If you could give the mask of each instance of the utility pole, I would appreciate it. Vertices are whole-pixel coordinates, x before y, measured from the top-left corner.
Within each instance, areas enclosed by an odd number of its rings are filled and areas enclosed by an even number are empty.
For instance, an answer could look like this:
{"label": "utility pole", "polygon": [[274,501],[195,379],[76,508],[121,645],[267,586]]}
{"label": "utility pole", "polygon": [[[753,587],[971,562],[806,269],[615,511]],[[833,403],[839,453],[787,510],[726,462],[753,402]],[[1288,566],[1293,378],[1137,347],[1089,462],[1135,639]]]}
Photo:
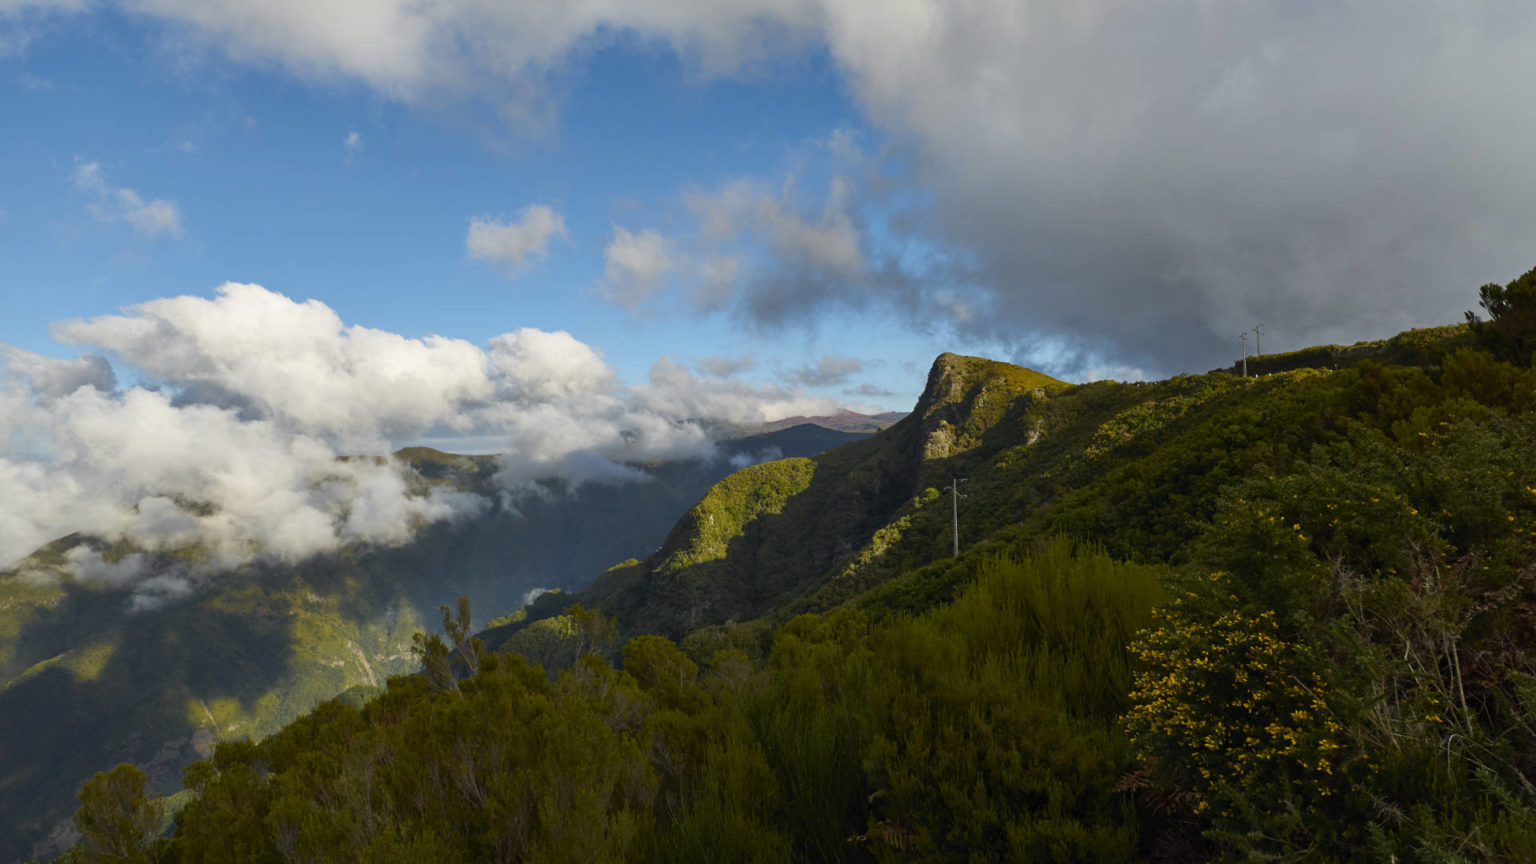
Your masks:
{"label": "utility pole", "polygon": [[1261,332],[1263,325],[1259,324],[1254,327],[1252,332],[1254,332],[1256,340],[1255,356],[1256,358],[1262,355],[1261,342]]}
{"label": "utility pole", "polygon": [[1247,367],[1246,338],[1248,331],[1243,331],[1240,335],[1242,346],[1242,374],[1245,378],[1247,374]]}
{"label": "utility pole", "polygon": [[965,478],[952,478],[952,512],[953,534],[953,557],[959,557],[958,510],[958,501],[960,497],[958,490],[960,483],[966,482]]}

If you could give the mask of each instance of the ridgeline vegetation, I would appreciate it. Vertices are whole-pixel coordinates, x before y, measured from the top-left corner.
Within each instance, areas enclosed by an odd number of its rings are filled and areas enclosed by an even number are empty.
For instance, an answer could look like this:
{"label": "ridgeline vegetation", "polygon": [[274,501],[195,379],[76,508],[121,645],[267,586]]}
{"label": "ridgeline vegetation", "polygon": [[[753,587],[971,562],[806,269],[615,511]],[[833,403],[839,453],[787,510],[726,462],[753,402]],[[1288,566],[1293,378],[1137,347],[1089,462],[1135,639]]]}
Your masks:
{"label": "ridgeline vegetation", "polygon": [[[757,466],[725,480],[682,520],[654,556],[615,567],[578,595],[548,595],[476,638],[467,632],[468,608],[443,609],[446,636],[417,637],[426,673],[395,677],[371,700],[331,700],[263,741],[227,740],[186,770],[173,831],[154,837],[144,827],[162,806],[124,766],[82,789],[80,861],[1058,861],[1525,862],[1536,860],[1536,288],[1536,270],[1480,293],[1483,318],[1368,345],[1259,359],[1260,377],[1221,371],[1153,383],[1068,385],[1002,363],[941,355],[915,413],[876,436],[806,459]],[[951,499],[939,491],[954,477],[969,477],[961,510],[963,555],[949,558]]]}

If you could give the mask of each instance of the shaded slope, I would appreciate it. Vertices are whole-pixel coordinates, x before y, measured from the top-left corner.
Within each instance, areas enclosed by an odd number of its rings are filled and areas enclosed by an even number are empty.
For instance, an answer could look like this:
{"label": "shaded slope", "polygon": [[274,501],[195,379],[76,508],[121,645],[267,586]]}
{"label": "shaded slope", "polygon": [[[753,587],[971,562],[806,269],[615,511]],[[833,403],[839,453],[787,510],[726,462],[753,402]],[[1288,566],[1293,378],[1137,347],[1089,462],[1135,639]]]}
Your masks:
{"label": "shaded slope", "polygon": [[934,498],[922,491],[947,480],[946,470],[966,454],[988,444],[988,435],[1001,423],[1021,424],[1021,414],[1068,385],[1029,370],[990,360],[946,354],[935,360],[923,395],[911,415],[873,437],[802,461],[765,465],[737,474],[718,485],[678,523],[660,550],[643,562],[604,573],[579,599],[614,615],[634,631],[680,635],[699,625],[746,620],[812,591],[829,578],[856,579],[884,562],[868,551],[886,529],[916,502]]}
{"label": "shaded slope", "polygon": [[[126,759],[144,767],[158,790],[173,791],[181,768],[221,737],[263,736],[324,700],[355,687],[382,685],[387,677],[416,669],[409,649],[413,632],[434,627],[438,607],[464,592],[487,617],[521,605],[531,588],[578,588],[614,561],[648,554],[663,541],[676,519],[737,464],[808,455],[867,436],[806,425],[720,443],[716,460],[642,465],[651,482],[569,489],[555,483],[509,510],[497,504],[467,523],[425,525],[410,545],[394,548],[356,548],[293,565],[258,564],[205,578],[195,594],[159,610],[129,614],[126,590],[77,583],[67,575],[65,554],[83,542],[112,558],[112,547],[77,535],[48,545],[17,570],[0,573],[0,815],[0,863],[57,851],[58,846],[36,845],[66,826],[81,781]],[[410,447],[395,454],[414,469],[418,484],[447,484],[491,495],[496,459]],[[186,562],[164,555],[152,564],[153,574],[175,574]],[[22,569],[52,573],[48,579],[27,578]]]}

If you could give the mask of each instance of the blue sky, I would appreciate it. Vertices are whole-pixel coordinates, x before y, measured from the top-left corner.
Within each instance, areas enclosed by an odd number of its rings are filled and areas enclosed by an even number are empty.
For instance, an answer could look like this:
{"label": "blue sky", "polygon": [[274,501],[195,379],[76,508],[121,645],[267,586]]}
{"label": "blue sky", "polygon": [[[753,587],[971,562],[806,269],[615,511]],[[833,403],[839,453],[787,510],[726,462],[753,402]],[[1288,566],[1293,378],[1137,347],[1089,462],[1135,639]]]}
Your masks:
{"label": "blue sky", "polygon": [[[434,105],[404,104],[353,80],[310,81],[267,63],[230,63],[204,53],[181,57],[160,21],[108,11],[39,23],[25,48],[0,59],[0,113],[7,118],[0,140],[0,286],[8,312],[0,323],[0,343],[60,357],[81,349],[55,343],[48,328],[61,319],[114,313],[125,305],[180,294],[210,295],[224,281],[254,282],[298,300],[318,298],[345,321],[415,337],[440,334],[479,343],[522,326],[566,331],[599,350],[624,378],[641,380],[658,355],[684,362],[703,356],[755,356],[749,379],[774,380],[829,355],[855,358],[863,370],[814,391],[858,405],[909,408],[932,356],[951,345],[939,336],[918,334],[886,314],[830,314],[811,324],[765,330],[725,311],[702,314],[669,301],[632,309],[603,299],[604,248],[617,227],[670,233],[686,226],[682,195],[745,179],[779,187],[793,173],[812,209],[836,170],[825,142],[839,134],[871,151],[881,147],[883,134],[865,124],[825,51],[809,46],[762,68],[706,79],[666,46],[621,35],[564,70],[550,128],[519,129],[466,98]],[[559,212],[568,231],[514,270],[466,255],[466,230],[475,216],[507,221],[532,204]],[[174,204],[177,226],[144,230],[103,209],[99,194],[76,183],[80,168],[93,162],[107,187]]]}
{"label": "blue sky", "polygon": [[[909,407],[933,354],[949,349],[1026,363],[1069,379],[1157,377],[1235,361],[1238,333],[1262,322],[1273,350],[1364,339],[1459,319],[1479,283],[1512,279],[1536,258],[1536,187],[1523,144],[1536,134],[1536,110],[1517,90],[1487,83],[1532,79],[1536,9],[1515,0],[1476,3],[1236,4],[984,0],[958,7],[932,0],[884,4],[837,0],[519,4],[363,0],[305,5],[238,0],[0,0],[0,287],[6,306],[0,343],[62,357],[93,348],[55,345],[49,323],[241,281],[336,309],[343,321],[415,337],[438,333],[478,344],[521,327],[568,331],[600,351],[625,381],[642,382],[656,358],[754,357],[744,379],[887,408]],[[555,228],[493,261],[469,254],[471,221],[507,227],[533,207]]]}

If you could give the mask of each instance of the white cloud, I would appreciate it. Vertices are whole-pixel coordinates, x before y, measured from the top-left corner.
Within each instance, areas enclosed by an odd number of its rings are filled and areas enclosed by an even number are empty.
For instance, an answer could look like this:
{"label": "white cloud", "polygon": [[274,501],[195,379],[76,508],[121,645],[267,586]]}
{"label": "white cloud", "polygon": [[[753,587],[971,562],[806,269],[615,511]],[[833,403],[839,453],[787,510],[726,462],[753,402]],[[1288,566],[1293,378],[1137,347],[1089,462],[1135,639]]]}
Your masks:
{"label": "white cloud", "polygon": [[1112,380],[1116,381],[1133,382],[1153,380],[1153,376],[1149,375],[1146,370],[1137,367],[1124,365],[1089,366],[1082,375],[1084,381]]}
{"label": "white cloud", "polygon": [[484,352],[467,342],[435,336],[417,340],[361,326],[345,327],[335,312],[315,299],[300,303],[256,285],[228,283],[219,287],[216,299],[187,296],[155,300],[129,307],[126,314],[60,322],[53,330],[59,342],[94,345],[113,352],[126,363],[181,389],[184,398],[234,408],[253,418],[276,420],[303,433],[333,437],[349,448],[371,448],[394,436],[409,436],[454,415],[458,403],[492,397]]}
{"label": "white cloud", "polygon": [[355,130],[350,130],[343,140],[343,147],[346,160],[350,162],[357,152],[361,150],[363,143],[362,135]]}
{"label": "white cloud", "polygon": [[98,354],[90,354],[71,360],[52,358],[0,344],[0,355],[6,378],[24,385],[38,398],[50,400],[66,396],[81,387],[89,386],[108,392],[114,391],[116,383],[115,373],[106,358]]}
{"label": "white cloud", "polygon": [[661,358],[654,363],[649,373],[649,385],[636,388],[635,398],[638,404],[665,416],[683,418],[706,418],[739,423],[764,422],[791,416],[817,416],[831,414],[844,406],[834,399],[810,396],[801,391],[769,385],[757,386],[737,379],[695,375],[669,358]]}
{"label": "white cloud", "polygon": [[83,191],[105,195],[108,191],[98,162],[86,162],[77,165],[73,175],[73,182],[76,188]]}
{"label": "white cloud", "polygon": [[[121,0],[120,6],[182,27],[240,61],[277,63],[306,79],[357,79],[393,97],[420,102],[460,94],[484,95],[492,103],[506,105],[510,120],[528,114],[536,125],[546,121],[529,86],[604,29],[662,43],[685,55],[705,74],[727,73],[768,59],[810,39],[820,11],[810,0],[723,0],[711,3],[649,2],[618,4],[585,0],[554,5],[451,0],[423,4],[412,0],[344,0],[327,3],[278,3],[256,0],[209,3],[198,0]],[[79,2],[49,4],[72,9]]]}
{"label": "white cloud", "polygon": [[438,336],[417,339],[345,323],[319,301],[298,302],[255,285],[228,283],[212,297],[172,297],[129,306],[123,313],[56,324],[55,338],[108,352],[143,384],[119,391],[112,367],[99,353],[64,361],[6,347],[0,354],[0,567],[11,564],[52,539],[77,531],[109,540],[131,539],[146,555],[197,544],[207,553],[204,565],[151,584],[131,561],[108,564],[83,552],[76,569],[83,578],[132,583],[136,609],[175,599],[213,571],[260,556],[294,560],[352,543],[404,543],[421,523],[465,517],[490,503],[461,492],[413,493],[409,469],[391,460],[339,458],[380,453],[425,440],[488,442],[499,455],[498,483],[510,497],[535,491],[538,481],[626,482],[645,478],[631,465],[662,459],[707,458],[714,448],[703,419],[764,420],[836,407],[780,387],[753,387],[738,381],[696,378],[668,362],[659,363],[645,386],[621,383],[596,350],[567,333],[522,329],[492,339],[485,348]]}
{"label": "white cloud", "polygon": [[95,217],[108,221],[123,221],[140,234],[151,237],[164,233],[173,236],[179,236],[181,232],[181,214],[177,204],[167,199],[144,200],[134,189],[114,187],[107,182],[98,162],[85,162],[77,165],[72,178],[76,189],[92,196],[94,200],[89,208]]}
{"label": "white cloud", "polygon": [[545,205],[530,205],[522,210],[515,219],[502,222],[486,217],[477,217],[472,220],[466,238],[466,252],[470,258],[496,262],[514,271],[530,260],[543,258],[552,238],[566,238],[568,234],[564,218],[560,213]]}
{"label": "white cloud", "polygon": [[[382,541],[395,537],[377,525],[352,522],[349,505],[375,474],[396,470],[367,461],[337,462],[335,452],[319,440],[268,422],[242,420],[235,412],[206,405],[177,406],[166,393],[135,388],[116,396],[86,386],[46,405],[35,404],[17,425],[46,442],[46,453],[38,458],[0,450],[0,560],[12,562],[48,540],[79,530],[107,538],[130,537],[150,550],[201,543],[214,566],[227,566],[260,554],[291,560],[334,548],[343,537]],[[180,502],[196,502],[202,509],[186,509]]]}
{"label": "white cloud", "polygon": [[120,210],[121,218],[137,231],[147,236],[153,236],[160,233],[179,235],[181,218],[178,207],[172,202],[162,199],[143,201],[137,193],[130,189],[118,189],[117,200]]}
{"label": "white cloud", "polygon": [[586,395],[608,395],[615,389],[615,374],[606,366],[599,353],[564,331],[548,332],[530,328],[523,329],[496,337],[490,341],[489,352],[494,376],[513,399],[545,402]]}
{"label": "white cloud", "polygon": [[604,298],[633,310],[658,290],[664,277],[674,266],[666,239],[653,229],[634,233],[623,227],[614,225],[614,235],[604,249],[605,270],[602,291]]}
{"label": "white cloud", "polygon": [[731,457],[729,461],[731,467],[738,470],[766,462],[779,460],[783,458],[782,450],[777,447],[769,447],[760,451],[739,453]]}

